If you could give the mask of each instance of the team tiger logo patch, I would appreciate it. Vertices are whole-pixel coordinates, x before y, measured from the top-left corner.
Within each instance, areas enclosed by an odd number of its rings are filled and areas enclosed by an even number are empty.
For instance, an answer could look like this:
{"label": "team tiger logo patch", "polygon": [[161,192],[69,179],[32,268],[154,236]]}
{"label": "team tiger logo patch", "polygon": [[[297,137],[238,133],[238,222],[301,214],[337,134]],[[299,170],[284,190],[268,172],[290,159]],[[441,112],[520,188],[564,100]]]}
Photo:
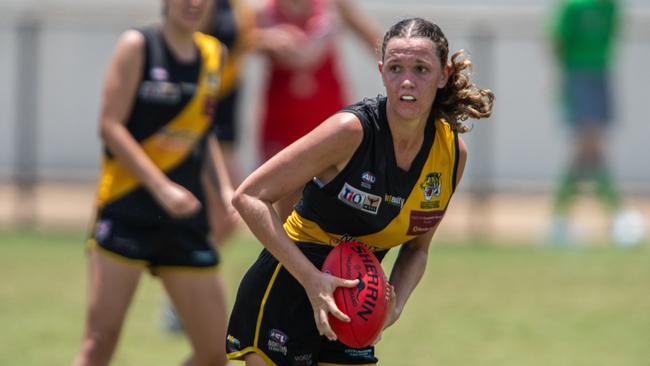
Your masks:
{"label": "team tiger logo patch", "polygon": [[440,180],[442,173],[438,172],[430,173],[425,177],[424,182],[420,184],[420,188],[423,190],[425,201],[431,201],[435,197],[440,196],[441,190],[441,185]]}

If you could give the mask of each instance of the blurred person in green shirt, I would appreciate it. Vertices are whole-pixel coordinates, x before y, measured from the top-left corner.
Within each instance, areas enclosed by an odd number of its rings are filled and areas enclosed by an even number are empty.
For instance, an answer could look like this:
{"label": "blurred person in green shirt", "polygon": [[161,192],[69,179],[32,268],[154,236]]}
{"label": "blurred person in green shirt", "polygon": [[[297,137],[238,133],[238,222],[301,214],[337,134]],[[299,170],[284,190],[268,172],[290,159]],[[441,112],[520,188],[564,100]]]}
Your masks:
{"label": "blurred person in green shirt", "polygon": [[617,0],[563,0],[558,9],[552,24],[552,39],[556,58],[561,71],[562,87],[561,99],[566,121],[574,138],[570,163],[561,177],[554,199],[554,218],[552,232],[552,239],[557,242],[566,242],[569,238],[569,228],[567,218],[572,201],[577,195],[583,182],[593,183],[599,198],[612,216],[620,209],[620,199],[619,194],[606,163],[606,149],[609,138],[607,132],[612,120],[612,105],[609,75],[612,64],[613,50],[617,38],[619,22],[619,5]]}

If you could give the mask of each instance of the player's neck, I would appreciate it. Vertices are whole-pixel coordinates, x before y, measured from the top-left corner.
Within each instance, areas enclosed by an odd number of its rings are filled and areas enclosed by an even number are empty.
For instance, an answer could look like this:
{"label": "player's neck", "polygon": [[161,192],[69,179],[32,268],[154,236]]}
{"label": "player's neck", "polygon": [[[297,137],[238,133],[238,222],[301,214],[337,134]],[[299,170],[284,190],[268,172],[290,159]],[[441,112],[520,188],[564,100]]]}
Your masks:
{"label": "player's neck", "polygon": [[428,117],[422,117],[411,119],[400,118],[398,115],[392,115],[389,111],[387,114],[388,119],[388,123],[395,146],[399,145],[404,146],[409,146],[415,144],[419,141],[422,141]]}
{"label": "player's neck", "polygon": [[194,42],[194,32],[182,30],[170,23],[165,23],[162,27],[162,34],[168,46],[176,57],[180,60],[186,62],[192,62],[196,57],[196,50]]}
{"label": "player's neck", "polygon": [[389,126],[393,142],[394,153],[396,162],[399,167],[406,171],[408,171],[415,157],[420,150],[424,140],[424,135],[426,120],[416,120],[412,121],[400,120],[391,123],[389,118]]}

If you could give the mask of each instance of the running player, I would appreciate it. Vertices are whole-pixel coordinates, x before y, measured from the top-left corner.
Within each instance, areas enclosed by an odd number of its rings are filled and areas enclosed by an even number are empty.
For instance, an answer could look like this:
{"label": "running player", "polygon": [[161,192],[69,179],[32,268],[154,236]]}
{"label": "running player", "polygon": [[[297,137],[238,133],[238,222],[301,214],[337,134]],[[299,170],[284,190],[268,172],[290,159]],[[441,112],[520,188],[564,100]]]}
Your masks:
{"label": "running player", "polygon": [[[350,319],[335,306],[333,295],[334,288],[356,286],[358,280],[345,280],[323,273],[319,269],[330,250],[343,240],[355,240],[369,246],[380,259],[391,247],[402,246],[389,280],[393,287],[386,327],[396,321],[425,270],[430,241],[445,212],[462,175],[468,151],[458,135],[470,129],[461,122],[469,118],[484,118],[491,114],[494,96],[490,90],[479,88],[471,83],[467,71],[472,66],[461,50],[448,59],[448,41],[438,26],[420,18],[410,18],[399,22],[390,28],[383,39],[379,69],[387,95],[365,99],[330,117],[314,130],[273,157],[248,177],[237,190],[233,202],[242,217],[265,248],[242,280],[230,320],[226,345],[229,358],[244,360],[248,366],[275,365],[373,365],[377,363],[373,347],[353,349],[339,343],[327,320],[330,314],[346,322]],[[302,197],[284,225],[272,204],[304,185]]]}

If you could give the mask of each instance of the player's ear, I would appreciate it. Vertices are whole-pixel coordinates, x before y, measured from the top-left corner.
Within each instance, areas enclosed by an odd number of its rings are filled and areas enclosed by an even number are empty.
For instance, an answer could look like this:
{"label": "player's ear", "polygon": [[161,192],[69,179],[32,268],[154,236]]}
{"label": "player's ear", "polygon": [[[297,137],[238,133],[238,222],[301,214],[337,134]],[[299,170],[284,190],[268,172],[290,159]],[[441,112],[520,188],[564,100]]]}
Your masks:
{"label": "player's ear", "polygon": [[383,72],[383,61],[379,61],[378,64],[378,69],[380,73],[382,81],[382,83],[384,86],[385,88],[386,84],[386,83]]}
{"label": "player's ear", "polygon": [[440,79],[437,85],[438,88],[440,89],[445,87],[451,74],[452,70],[452,66],[451,64],[447,64],[444,68]]}

